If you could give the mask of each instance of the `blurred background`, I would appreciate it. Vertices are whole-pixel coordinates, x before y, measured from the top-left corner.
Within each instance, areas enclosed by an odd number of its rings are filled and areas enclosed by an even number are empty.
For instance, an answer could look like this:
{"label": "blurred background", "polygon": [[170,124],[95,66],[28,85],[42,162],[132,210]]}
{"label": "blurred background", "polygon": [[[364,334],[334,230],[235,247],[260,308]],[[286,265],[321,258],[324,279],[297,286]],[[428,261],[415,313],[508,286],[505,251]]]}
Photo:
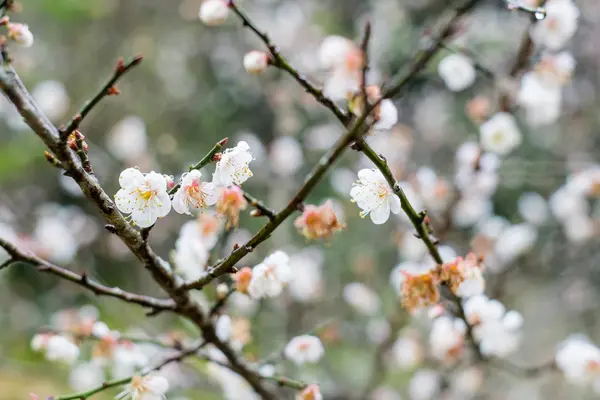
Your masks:
{"label": "blurred background", "polygon": [[[597,191],[570,197],[559,191],[574,174],[594,166],[600,154],[598,99],[600,60],[599,32],[600,4],[593,0],[577,0],[581,15],[576,35],[564,48],[572,53],[577,64],[572,80],[563,86],[560,116],[543,124],[533,123],[519,107],[515,115],[524,139],[520,148],[500,160],[490,156],[490,184],[480,194],[467,196],[459,172],[478,137],[477,114],[490,115],[499,110],[501,94],[517,99],[520,75],[508,77],[521,43],[532,22],[526,14],[507,11],[504,1],[484,0],[462,24],[451,48],[443,50],[396,103],[401,120],[393,130],[368,136],[368,142],[385,156],[418,208],[427,208],[447,259],[473,251],[486,256],[487,295],[522,313],[525,319],[520,349],[509,360],[523,366],[542,364],[552,359],[557,343],[573,333],[582,333],[600,343],[598,303],[600,291]],[[255,175],[243,187],[277,211],[286,204],[316,161],[344,131],[336,120],[288,77],[272,69],[257,77],[245,73],[242,56],[252,49],[264,50],[260,43],[232,14],[225,25],[210,29],[197,20],[201,0],[127,0],[123,1],[23,0],[21,13],[11,14],[11,21],[27,23],[36,38],[33,48],[8,47],[17,71],[53,123],[64,125],[110,76],[118,58],[143,54],[144,62],[118,82],[121,95],[104,100],[81,124],[98,179],[110,195],[117,192],[119,171],[131,166],[177,176],[202,157],[219,140],[228,136],[230,145],[247,140],[255,159],[250,166]],[[239,265],[255,265],[276,248],[290,253],[300,287],[290,287],[279,301],[252,302],[240,295],[227,306],[228,314],[251,321],[251,340],[243,350],[249,359],[261,359],[282,348],[292,336],[316,330],[326,346],[325,360],[313,367],[279,366],[288,376],[319,382],[326,398],[360,392],[370,379],[376,347],[391,334],[394,338],[382,357],[389,373],[378,382],[377,399],[417,398],[408,388],[415,371],[436,370],[446,398],[525,399],[591,398],[591,392],[566,385],[555,371],[530,379],[493,368],[472,369],[467,357],[453,367],[441,366],[427,355],[429,319],[425,316],[411,317],[399,308],[391,272],[412,263],[427,263],[425,251],[402,216],[394,216],[382,227],[359,217],[359,209],[350,202],[349,191],[359,169],[370,166],[357,152],[348,151],[307,200],[316,205],[330,198],[347,228],[326,242],[307,242],[289,221]],[[106,232],[96,210],[85,202],[76,186],[45,161],[42,142],[31,132],[4,97],[0,101],[0,235],[27,241],[37,253],[73,270],[88,273],[103,283],[158,296],[162,293],[117,237]],[[31,391],[44,396],[72,391],[71,367],[52,364],[30,349],[30,337],[71,309],[95,313],[112,328],[155,336],[175,332],[185,336],[197,333],[180,320],[163,314],[149,319],[139,307],[99,297],[21,264],[2,270],[0,278],[0,385],[3,399],[25,399]],[[423,31],[434,26],[449,2],[434,0],[247,0],[238,2],[262,30],[266,30],[295,67],[318,83],[326,76],[317,59],[319,45],[327,35],[340,35],[359,41],[365,21],[372,21],[370,82],[386,83],[423,43]],[[457,94],[447,89],[437,71],[438,61],[459,48],[466,48],[482,69],[473,86]],[[222,390],[201,370],[180,372],[171,397],[195,399],[223,399]],[[185,218],[172,212],[153,231],[150,240],[158,253],[169,258]],[[218,251],[227,256],[235,243],[242,243],[265,222],[245,213],[237,230],[228,233]],[[472,394],[454,390],[462,374],[485,383]],[[215,296],[213,285],[202,294],[210,303]],[[541,50],[535,49],[528,70],[541,58]],[[113,391],[95,397],[110,399]]]}

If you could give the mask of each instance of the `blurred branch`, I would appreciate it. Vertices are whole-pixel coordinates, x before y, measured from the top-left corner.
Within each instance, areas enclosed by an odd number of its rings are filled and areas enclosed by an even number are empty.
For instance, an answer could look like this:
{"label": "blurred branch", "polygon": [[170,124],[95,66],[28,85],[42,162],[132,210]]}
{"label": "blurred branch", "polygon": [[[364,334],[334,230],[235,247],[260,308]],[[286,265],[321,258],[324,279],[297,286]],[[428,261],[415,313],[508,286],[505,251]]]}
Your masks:
{"label": "blurred branch", "polygon": [[514,364],[509,362],[505,360],[492,360],[488,363],[493,367],[498,368],[516,376],[521,377],[536,377],[548,372],[558,370],[554,360],[535,366],[529,367],[525,367]]}
{"label": "blurred branch", "polygon": [[266,216],[272,221],[275,217],[276,212],[269,208],[261,201],[257,199],[242,189],[244,198],[249,202],[252,207],[259,211],[259,214],[254,216]]}
{"label": "blurred branch", "polygon": [[119,79],[132,68],[140,64],[142,60],[142,55],[136,56],[126,63],[121,59],[118,61],[112,76],[94,97],[85,103],[81,110],[73,117],[65,129],[61,131],[61,136],[65,139],[78,128],[81,122],[104,97],[112,95],[118,94],[118,90],[114,86]]}
{"label": "blurred branch", "polygon": [[176,302],[175,312],[191,320],[201,331],[205,341],[212,343],[222,352],[231,365],[233,370],[245,379],[256,392],[265,400],[275,400],[277,396],[262,383],[259,375],[247,366],[245,362],[228,344],[217,337],[214,325],[199,305],[184,288],[182,279],[172,274],[170,265],[155,253],[139,231],[129,224],[93,175],[86,172],[75,157],[74,153],[62,142],[59,132],[39,108],[15,71],[9,64],[0,68],[0,87],[6,96],[14,105],[27,124],[52,152],[57,160],[61,162],[65,170],[65,174],[73,178],[81,188],[86,198],[100,210],[107,223],[114,227],[114,232],[140,261],[159,285]]}
{"label": "blurred branch", "polygon": [[171,300],[163,300],[144,295],[140,295],[124,291],[117,287],[109,287],[92,280],[85,274],[79,274],[53,264],[34,255],[20,250],[14,245],[0,238],[0,246],[6,250],[12,258],[8,261],[16,262],[19,261],[29,263],[37,266],[37,271],[48,273],[77,284],[84,287],[97,295],[104,296],[115,297],[127,302],[140,305],[151,308],[156,311],[173,311],[175,308],[175,302]]}
{"label": "blurred branch", "polygon": [[293,77],[305,90],[315,98],[315,100],[330,110],[336,117],[339,121],[346,125],[350,122],[351,117],[343,111],[339,109],[331,99],[324,95],[323,91],[310,82],[293,67],[290,64],[281,54],[278,48],[265,33],[261,32],[258,28],[240,8],[236,4],[235,0],[228,0],[229,7],[241,20],[244,27],[248,28],[258,36],[268,49],[272,57],[271,64],[277,68],[283,70]]}
{"label": "blurred branch", "polygon": [[385,381],[387,373],[387,367],[385,361],[385,356],[392,347],[396,341],[397,335],[400,330],[405,324],[405,313],[401,311],[401,307],[396,307],[391,315],[388,319],[390,330],[389,335],[378,345],[373,358],[370,370],[371,374],[362,393],[361,399],[368,399],[371,392],[377,388],[381,383]]}
{"label": "blurred branch", "polygon": [[[417,213],[410,203],[404,192],[395,179],[385,159],[381,156],[376,154],[370,146],[363,140],[357,142],[357,148],[366,155],[381,172],[397,197],[400,199],[402,209],[409,218],[417,233],[417,237],[426,245],[429,253],[437,264],[442,265],[444,262],[436,246],[437,242],[431,237],[428,229],[424,222],[426,214],[425,211]],[[465,313],[460,298],[448,290],[447,297],[455,304],[457,316],[464,321],[467,327],[466,337],[470,340],[478,360],[483,360],[484,358],[473,336],[472,327],[467,321]]]}
{"label": "blurred branch", "polygon": [[[176,343],[171,345],[161,340],[149,338],[134,336],[122,335],[120,333],[116,340],[118,343],[127,342],[139,344],[149,344],[166,349],[172,349],[181,350],[181,346]],[[77,340],[82,341],[86,340],[93,341],[101,341],[105,338],[91,334],[84,334],[67,330],[58,330],[51,327],[44,327],[39,330],[40,333],[48,333],[60,335],[70,335]]]}
{"label": "blurred branch", "polygon": [[398,82],[385,91],[382,98],[390,98],[394,97],[402,91],[408,83],[423,70],[431,59],[443,46],[443,42],[452,36],[456,31],[456,25],[460,18],[470,11],[478,3],[483,0],[468,0],[463,4],[454,9],[448,22],[441,28],[440,32],[435,39],[431,38],[428,46],[413,56],[411,64],[408,70]]}
{"label": "blurred branch", "polygon": [[66,395],[51,397],[52,400],[85,400],[100,392],[113,387],[128,384],[135,376],[145,376],[152,372],[157,371],[169,364],[181,362],[186,358],[195,354],[208,343],[204,342],[187,350],[182,351],[176,355],[166,359],[154,367],[138,375],[136,375],[125,378],[107,381],[96,387],[88,390],[68,395]]}

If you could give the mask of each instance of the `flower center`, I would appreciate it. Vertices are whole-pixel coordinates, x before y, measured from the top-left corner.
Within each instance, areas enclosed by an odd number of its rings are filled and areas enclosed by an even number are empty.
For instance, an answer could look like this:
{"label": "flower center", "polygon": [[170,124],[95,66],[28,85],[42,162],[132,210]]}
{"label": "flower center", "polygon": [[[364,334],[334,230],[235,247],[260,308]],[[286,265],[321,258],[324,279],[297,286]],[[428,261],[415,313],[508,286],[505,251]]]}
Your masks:
{"label": "flower center", "polygon": [[147,202],[149,201],[156,195],[156,191],[149,189],[145,187],[141,187],[137,189],[139,197],[143,199],[143,200]]}

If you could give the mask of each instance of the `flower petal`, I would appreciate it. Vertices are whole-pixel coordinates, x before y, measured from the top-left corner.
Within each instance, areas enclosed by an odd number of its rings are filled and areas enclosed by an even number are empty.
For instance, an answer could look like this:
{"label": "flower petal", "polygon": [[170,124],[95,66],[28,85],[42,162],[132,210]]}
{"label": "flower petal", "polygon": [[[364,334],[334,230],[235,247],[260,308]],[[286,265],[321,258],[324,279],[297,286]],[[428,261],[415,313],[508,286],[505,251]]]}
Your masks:
{"label": "flower petal", "polygon": [[145,180],[144,176],[138,169],[134,168],[128,168],[121,172],[119,179],[119,183],[122,188],[133,188],[144,184]]}
{"label": "flower petal", "polygon": [[187,204],[185,200],[185,193],[182,186],[176,192],[173,198],[172,202],[172,206],[175,211],[180,214],[186,214],[191,215],[188,208]]}
{"label": "flower petal", "polygon": [[115,203],[118,209],[122,212],[128,214],[132,212],[136,204],[136,198],[132,193],[131,189],[126,189],[122,188],[115,195]]}
{"label": "flower petal", "polygon": [[380,206],[373,209],[372,209],[370,213],[370,217],[373,223],[377,224],[377,225],[385,223],[389,218],[390,212],[390,207],[388,202],[383,202]]}

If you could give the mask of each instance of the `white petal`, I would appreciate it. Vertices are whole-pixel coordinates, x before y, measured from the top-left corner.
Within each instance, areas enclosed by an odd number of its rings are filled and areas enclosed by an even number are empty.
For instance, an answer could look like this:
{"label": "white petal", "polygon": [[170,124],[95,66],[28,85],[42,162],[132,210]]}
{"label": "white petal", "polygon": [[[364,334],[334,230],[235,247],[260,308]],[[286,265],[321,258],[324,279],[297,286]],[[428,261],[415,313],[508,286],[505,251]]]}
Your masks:
{"label": "white petal", "polygon": [[218,200],[218,196],[217,191],[215,185],[211,182],[206,182],[208,183],[204,183],[203,190],[206,195],[205,201],[206,205],[210,206],[215,204]]}
{"label": "white petal", "polygon": [[149,185],[149,187],[153,190],[162,191],[160,192],[166,191],[167,187],[166,181],[165,177],[161,174],[151,171],[150,173],[146,174],[146,181]]}
{"label": "white petal", "polygon": [[157,394],[163,394],[167,392],[169,388],[169,384],[168,380],[164,377],[159,375],[154,375],[146,378],[145,383],[149,389]]}
{"label": "white petal", "polygon": [[119,179],[119,183],[122,188],[133,188],[144,184],[145,180],[144,176],[138,169],[134,168],[128,168],[121,172]]}
{"label": "white petal", "polygon": [[380,119],[375,123],[374,128],[377,130],[387,130],[392,128],[398,121],[398,111],[392,101],[386,99],[381,102],[380,107]]}
{"label": "white petal", "polygon": [[160,218],[164,217],[168,214],[171,209],[171,201],[169,195],[165,192],[158,193],[157,198],[154,198],[153,201],[157,215]]}
{"label": "white petal", "polygon": [[141,228],[146,228],[152,226],[156,221],[158,217],[156,212],[153,211],[153,207],[147,206],[142,208],[136,208],[131,212],[131,218],[134,223]]}
{"label": "white petal", "polygon": [[177,191],[173,197],[172,204],[173,209],[178,213],[181,214],[186,214],[191,215],[186,202],[185,199],[185,193],[182,186]]}
{"label": "white petal", "polygon": [[120,189],[115,196],[115,203],[118,209],[122,212],[128,214],[132,212],[135,206],[136,202],[136,198],[131,193],[131,189]]}
{"label": "white petal", "polygon": [[384,223],[388,220],[390,212],[390,207],[388,203],[389,202],[383,202],[380,206],[373,209],[370,213],[370,217],[373,222],[374,223],[379,225]]}
{"label": "white petal", "polygon": [[397,214],[401,213],[401,203],[399,198],[394,194],[390,195],[390,196],[388,200],[390,205],[390,209],[392,213]]}

